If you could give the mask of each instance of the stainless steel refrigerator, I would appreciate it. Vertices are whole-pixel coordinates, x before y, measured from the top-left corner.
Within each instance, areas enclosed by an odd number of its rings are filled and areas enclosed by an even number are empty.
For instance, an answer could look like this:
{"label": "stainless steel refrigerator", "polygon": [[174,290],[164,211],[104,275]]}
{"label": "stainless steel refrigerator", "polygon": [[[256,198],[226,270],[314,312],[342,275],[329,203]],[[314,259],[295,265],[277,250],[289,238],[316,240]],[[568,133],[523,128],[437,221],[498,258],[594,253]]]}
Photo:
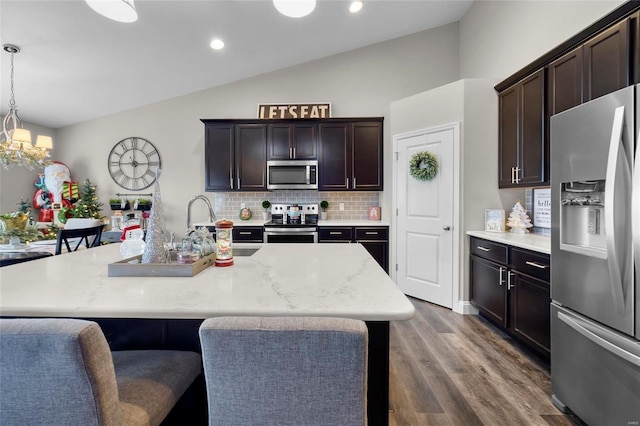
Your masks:
{"label": "stainless steel refrigerator", "polygon": [[640,120],[640,86],[631,86],[563,112],[551,117],[551,182],[552,204],[551,269],[551,370],[553,401],[561,410],[569,409],[589,425],[640,425],[640,289],[638,285],[640,268]]}

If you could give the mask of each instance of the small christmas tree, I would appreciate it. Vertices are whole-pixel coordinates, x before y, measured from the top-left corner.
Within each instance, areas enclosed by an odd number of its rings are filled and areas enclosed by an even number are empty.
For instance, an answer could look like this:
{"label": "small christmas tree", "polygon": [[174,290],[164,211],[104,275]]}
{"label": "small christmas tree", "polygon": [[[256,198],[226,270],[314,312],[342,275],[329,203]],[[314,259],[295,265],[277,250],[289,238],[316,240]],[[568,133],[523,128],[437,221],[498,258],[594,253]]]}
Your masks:
{"label": "small christmas tree", "polygon": [[91,184],[90,180],[86,179],[81,189],[81,197],[73,208],[74,211],[73,216],[79,218],[86,218],[101,219],[101,208],[104,204],[99,201],[96,192],[96,186]]}
{"label": "small christmas tree", "polygon": [[515,233],[528,233],[528,228],[532,227],[531,220],[524,209],[519,200],[518,200],[514,206],[510,214],[508,219],[507,224],[510,228],[510,232]]}

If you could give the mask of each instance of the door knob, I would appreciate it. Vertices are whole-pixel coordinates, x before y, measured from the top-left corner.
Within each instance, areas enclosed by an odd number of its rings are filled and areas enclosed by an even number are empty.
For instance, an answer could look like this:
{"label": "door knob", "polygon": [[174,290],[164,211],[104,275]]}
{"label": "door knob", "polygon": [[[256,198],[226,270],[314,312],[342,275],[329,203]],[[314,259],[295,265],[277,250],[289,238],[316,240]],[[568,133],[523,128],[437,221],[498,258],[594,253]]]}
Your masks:
{"label": "door knob", "polygon": [[443,230],[448,231],[452,228],[449,226],[443,226]]}

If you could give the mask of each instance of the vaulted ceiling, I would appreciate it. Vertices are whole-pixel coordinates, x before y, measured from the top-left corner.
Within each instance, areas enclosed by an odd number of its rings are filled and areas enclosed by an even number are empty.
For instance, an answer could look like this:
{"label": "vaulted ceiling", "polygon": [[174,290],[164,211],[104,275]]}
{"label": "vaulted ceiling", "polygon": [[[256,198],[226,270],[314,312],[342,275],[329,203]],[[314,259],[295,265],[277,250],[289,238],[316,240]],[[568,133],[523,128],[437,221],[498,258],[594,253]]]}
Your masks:
{"label": "vaulted ceiling", "polygon": [[[310,61],[458,21],[471,5],[472,0],[366,0],[362,11],[357,14],[348,13],[349,0],[319,0],[314,12],[307,17],[296,19],[282,16],[269,0],[251,1],[193,1],[137,0],[138,22],[128,24],[112,21],[97,14],[82,0],[46,0],[42,1],[2,0],[0,4],[0,36],[3,42],[18,45],[22,51],[15,55],[15,98],[22,120],[55,128],[77,123]],[[9,98],[9,53],[1,53],[0,111],[5,115]],[[213,51],[208,45],[214,37],[223,38],[226,47],[220,51]]]}

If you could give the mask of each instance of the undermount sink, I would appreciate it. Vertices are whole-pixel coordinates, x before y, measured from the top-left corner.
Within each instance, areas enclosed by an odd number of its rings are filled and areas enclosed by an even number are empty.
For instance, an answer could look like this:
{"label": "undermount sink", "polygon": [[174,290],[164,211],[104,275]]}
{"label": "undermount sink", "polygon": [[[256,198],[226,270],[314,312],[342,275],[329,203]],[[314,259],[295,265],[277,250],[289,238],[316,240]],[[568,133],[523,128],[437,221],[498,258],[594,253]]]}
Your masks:
{"label": "undermount sink", "polygon": [[247,256],[251,256],[261,248],[233,248],[233,256],[236,257]]}

